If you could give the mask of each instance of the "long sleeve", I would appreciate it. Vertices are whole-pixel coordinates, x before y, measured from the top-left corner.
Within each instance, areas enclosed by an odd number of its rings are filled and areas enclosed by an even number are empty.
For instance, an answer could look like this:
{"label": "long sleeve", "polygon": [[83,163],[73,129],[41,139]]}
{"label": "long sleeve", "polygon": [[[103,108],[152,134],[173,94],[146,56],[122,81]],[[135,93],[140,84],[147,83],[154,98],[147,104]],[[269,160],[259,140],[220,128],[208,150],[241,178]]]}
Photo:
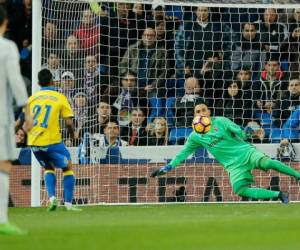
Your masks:
{"label": "long sleeve", "polygon": [[15,99],[17,106],[21,107],[26,105],[28,96],[27,93],[24,81],[23,81],[20,69],[19,62],[19,57],[16,45],[12,43],[9,44],[11,44],[9,54],[5,63],[5,64],[9,86],[14,99]]}
{"label": "long sleeve", "polygon": [[199,148],[202,146],[197,143],[195,143],[193,138],[193,134],[191,134],[188,139],[183,148],[175,157],[170,163],[170,166],[171,164],[172,168],[176,168],[179,164],[185,160]]}
{"label": "long sleeve", "polygon": [[130,56],[130,51],[131,47],[129,47],[127,51],[125,53],[119,65],[120,73],[120,75],[122,75],[129,71],[130,67],[130,61],[132,58]]}

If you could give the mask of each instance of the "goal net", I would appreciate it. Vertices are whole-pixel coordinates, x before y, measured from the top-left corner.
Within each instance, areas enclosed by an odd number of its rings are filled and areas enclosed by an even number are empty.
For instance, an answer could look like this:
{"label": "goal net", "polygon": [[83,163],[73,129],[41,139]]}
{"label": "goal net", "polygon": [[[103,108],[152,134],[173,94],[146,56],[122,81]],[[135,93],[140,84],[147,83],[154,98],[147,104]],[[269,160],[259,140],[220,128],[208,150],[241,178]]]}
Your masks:
{"label": "goal net", "polygon": [[[200,148],[174,171],[155,179],[149,177],[152,170],[168,163],[181,149],[192,129],[191,125],[194,113],[207,107],[213,116],[225,116],[242,127],[250,127],[257,133],[248,141],[271,157],[283,160],[289,165],[299,170],[300,149],[299,140],[300,94],[299,67],[300,7],[295,1],[242,0],[238,1],[133,1],[122,2],[74,1],[43,0],[41,12],[42,20],[40,34],[42,38],[41,46],[33,49],[41,51],[41,59],[35,67],[51,69],[57,89],[67,96],[74,110],[74,121],[77,139],[71,141],[62,125],[64,140],[71,152],[77,180],[74,202],[81,204],[120,203],[199,202],[215,201],[220,202],[240,201],[245,200],[233,194],[228,175],[206,150]],[[293,179],[273,171],[267,172],[254,170],[255,185],[273,190],[285,190],[289,192],[293,201],[299,201],[299,186]],[[41,205],[45,205],[47,200],[44,183],[41,176]],[[60,198],[62,191],[60,185],[57,190]]]}

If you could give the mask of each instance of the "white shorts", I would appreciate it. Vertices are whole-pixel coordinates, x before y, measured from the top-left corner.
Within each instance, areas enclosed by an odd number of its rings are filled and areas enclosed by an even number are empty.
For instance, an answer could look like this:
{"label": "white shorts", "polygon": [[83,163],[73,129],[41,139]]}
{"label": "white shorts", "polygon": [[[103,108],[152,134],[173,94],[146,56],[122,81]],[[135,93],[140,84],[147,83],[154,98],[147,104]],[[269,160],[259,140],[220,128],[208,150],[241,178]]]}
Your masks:
{"label": "white shorts", "polygon": [[13,160],[14,160],[18,158],[18,155],[16,147],[15,134],[14,127],[12,126],[0,126],[0,161]]}

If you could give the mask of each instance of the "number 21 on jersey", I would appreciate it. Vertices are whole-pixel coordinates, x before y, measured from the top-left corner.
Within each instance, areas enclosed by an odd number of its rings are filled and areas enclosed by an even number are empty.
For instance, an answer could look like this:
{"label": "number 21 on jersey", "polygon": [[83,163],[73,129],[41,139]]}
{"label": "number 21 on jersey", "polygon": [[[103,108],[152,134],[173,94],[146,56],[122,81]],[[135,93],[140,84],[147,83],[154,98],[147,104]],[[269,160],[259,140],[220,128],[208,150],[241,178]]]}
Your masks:
{"label": "number 21 on jersey", "polygon": [[[52,107],[51,105],[34,105],[33,109],[32,109],[34,124],[34,126],[39,126],[43,128],[47,128],[48,127],[48,123]],[[44,114],[42,118],[41,115],[41,114]],[[41,121],[41,123],[38,122]],[[45,109],[45,113],[44,111]]]}

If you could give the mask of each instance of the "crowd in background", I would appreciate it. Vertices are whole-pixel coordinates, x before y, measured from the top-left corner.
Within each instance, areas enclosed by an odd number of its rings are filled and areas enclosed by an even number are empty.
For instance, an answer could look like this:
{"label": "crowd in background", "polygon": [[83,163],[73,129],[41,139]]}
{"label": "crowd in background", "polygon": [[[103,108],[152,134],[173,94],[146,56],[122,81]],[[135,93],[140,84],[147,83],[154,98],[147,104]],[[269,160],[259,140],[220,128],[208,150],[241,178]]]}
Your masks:
{"label": "crowd in background", "polygon": [[[206,105],[215,116],[226,116],[242,127],[249,126],[261,132],[252,141],[258,143],[279,142],[286,138],[294,142],[299,141],[300,105],[300,48],[300,9],[258,9],[190,7],[116,3],[87,4],[74,1],[61,1],[43,0],[42,45],[42,68],[47,68],[53,73],[53,79],[58,90],[66,95],[72,105],[75,116],[76,140],[70,141],[65,134],[65,141],[68,146],[77,146],[83,143],[86,134],[101,146],[133,146],[183,144],[191,130],[191,126],[195,105]],[[32,0],[0,0],[0,4],[5,4],[9,13],[10,21],[8,36],[16,42],[20,51],[22,73],[28,85],[29,94],[31,83],[31,40]],[[20,141],[25,140],[26,135],[19,131],[16,136]]]}

